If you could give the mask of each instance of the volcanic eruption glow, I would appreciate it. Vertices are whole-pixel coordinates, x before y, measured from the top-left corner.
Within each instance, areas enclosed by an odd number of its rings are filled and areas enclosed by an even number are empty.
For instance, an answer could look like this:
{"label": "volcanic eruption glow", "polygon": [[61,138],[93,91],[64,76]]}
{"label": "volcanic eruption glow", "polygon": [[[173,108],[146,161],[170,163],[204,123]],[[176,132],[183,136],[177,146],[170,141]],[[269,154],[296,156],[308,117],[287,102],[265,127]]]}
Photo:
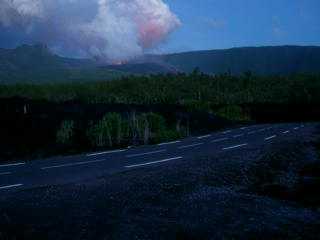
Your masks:
{"label": "volcanic eruption glow", "polygon": [[162,0],[47,0],[0,0],[0,34],[10,34],[19,28],[21,34],[18,36],[11,36],[11,38],[17,37],[16,42],[22,39],[26,39],[30,42],[37,43],[41,42],[56,50],[59,53],[81,56],[94,56],[110,62],[121,62],[142,54],[146,50],[154,47],[163,41],[172,32],[180,25],[180,21],[177,17]]}

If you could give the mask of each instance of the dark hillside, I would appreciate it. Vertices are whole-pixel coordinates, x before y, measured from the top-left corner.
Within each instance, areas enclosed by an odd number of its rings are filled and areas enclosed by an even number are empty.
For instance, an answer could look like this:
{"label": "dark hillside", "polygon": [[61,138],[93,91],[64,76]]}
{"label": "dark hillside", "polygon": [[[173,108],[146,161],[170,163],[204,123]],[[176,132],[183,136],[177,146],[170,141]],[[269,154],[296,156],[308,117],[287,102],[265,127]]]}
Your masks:
{"label": "dark hillside", "polygon": [[147,62],[143,63],[131,63],[119,65],[108,65],[104,68],[117,71],[126,72],[132,74],[144,74],[146,75],[151,74],[172,73],[177,73],[178,71],[176,68],[168,64],[158,63]]}
{"label": "dark hillside", "polygon": [[33,82],[31,83],[90,81],[107,80],[118,78],[130,74],[146,75],[164,73],[192,72],[196,68],[205,73],[212,74],[221,74],[228,73],[234,75],[238,75],[250,71],[255,74],[262,75],[288,75],[300,73],[305,73],[309,74],[320,73],[320,47],[278,46],[280,47],[256,47],[238,48],[223,50],[200,51],[163,55],[147,55],[124,64],[118,65],[107,65],[104,63],[88,59],[75,59],[62,57],[52,54],[46,46],[40,45],[30,46],[24,45],[14,49],[0,49],[0,83]]}
{"label": "dark hillside", "polygon": [[320,47],[280,46],[276,47],[253,47],[237,48],[222,50],[199,51],[166,55],[163,56],[164,62],[168,63],[184,72],[189,72],[198,67],[203,72],[213,74],[229,73],[238,75],[244,72],[249,71],[261,75],[283,75],[299,73],[320,73]]}
{"label": "dark hillside", "polygon": [[75,59],[62,57],[52,54],[46,46],[42,45],[37,45],[31,46],[27,45],[23,45],[14,49],[0,49],[0,83],[32,82],[34,83],[55,82],[91,81],[104,79],[105,80],[113,79],[124,75],[122,72],[106,69],[99,69],[95,61],[87,59]]}

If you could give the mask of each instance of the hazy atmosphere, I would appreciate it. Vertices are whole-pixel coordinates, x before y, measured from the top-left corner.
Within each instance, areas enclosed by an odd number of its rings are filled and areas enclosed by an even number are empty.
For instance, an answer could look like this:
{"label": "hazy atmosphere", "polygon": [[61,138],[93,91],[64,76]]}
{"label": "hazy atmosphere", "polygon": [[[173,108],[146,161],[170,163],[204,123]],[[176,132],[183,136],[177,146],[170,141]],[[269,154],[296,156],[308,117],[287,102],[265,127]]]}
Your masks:
{"label": "hazy atmosphere", "polygon": [[320,1],[316,0],[222,0],[190,0],[186,1],[180,0],[166,0],[173,12],[180,18],[182,25],[170,38],[170,40],[163,46],[163,50],[172,52],[194,50],[219,49],[235,47],[254,46],[285,45],[319,45],[320,39],[320,17],[319,13],[320,5]]}
{"label": "hazy atmosphere", "polygon": [[233,0],[220,1],[212,0],[186,0],[96,0],[90,1],[78,0],[2,0],[0,8],[0,47],[15,47],[23,43],[43,43],[59,54],[76,57],[98,57],[111,61],[127,60],[144,53],[159,53],[178,52],[194,50],[217,49],[245,46],[282,45],[319,45],[320,37],[320,16],[317,12],[320,8],[320,2],[316,0],[264,0],[260,1],[252,0],[237,1]]}
{"label": "hazy atmosphere", "polygon": [[168,6],[161,0],[134,0],[130,1],[122,0],[93,0],[93,1],[81,0],[2,0],[0,4],[1,42],[1,46],[15,45],[23,43],[45,43],[57,52],[68,53],[75,56],[96,56],[104,58],[107,60],[124,60],[141,54],[146,50],[155,47],[160,43],[173,31],[180,26],[180,21],[170,10]]}
{"label": "hazy atmosphere", "polygon": [[154,240],[319,240],[320,230],[320,0],[0,0],[0,240]]}

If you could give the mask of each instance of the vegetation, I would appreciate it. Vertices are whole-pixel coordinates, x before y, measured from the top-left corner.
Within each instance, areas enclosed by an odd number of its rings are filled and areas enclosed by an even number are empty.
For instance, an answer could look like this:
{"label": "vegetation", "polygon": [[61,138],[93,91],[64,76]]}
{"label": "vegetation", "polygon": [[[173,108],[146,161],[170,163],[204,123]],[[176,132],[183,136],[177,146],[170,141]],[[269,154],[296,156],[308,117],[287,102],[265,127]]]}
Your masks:
{"label": "vegetation", "polygon": [[97,147],[111,147],[114,145],[119,145],[121,141],[124,136],[123,136],[126,131],[122,131],[124,123],[122,120],[120,115],[116,113],[108,113],[108,114],[104,116],[102,120],[99,121],[95,124],[90,127],[87,133],[89,139],[92,146]]}
{"label": "vegetation", "polygon": [[137,74],[141,75],[165,73],[175,73],[180,72],[191,73],[197,66],[202,72],[210,74],[219,74],[228,73],[239,76],[246,71],[250,71],[256,74],[267,76],[276,75],[286,75],[301,73],[320,73],[320,47],[289,46],[257,47],[236,48],[223,50],[198,51],[164,55],[148,55],[134,61],[119,65],[108,65],[104,62],[87,59],[74,59],[57,56],[51,52],[46,46],[40,44],[32,46],[23,45],[14,49],[0,49],[0,83],[6,83],[10,84],[19,83],[33,83],[37,84],[55,82],[89,82],[101,80],[106,80],[117,79],[130,74]]}
{"label": "vegetation", "polygon": [[73,142],[74,135],[75,123],[73,120],[64,120],[61,124],[61,125],[57,132],[56,136],[56,140],[58,144],[67,145],[71,145]]}
{"label": "vegetation", "polygon": [[185,136],[185,128],[174,129],[167,125],[164,117],[158,114],[150,112],[151,113],[143,113],[138,115],[134,112],[128,117],[124,117],[117,113],[107,113],[101,120],[96,123],[91,123],[91,125],[87,131],[87,136],[92,146],[96,148],[103,147],[109,147],[121,146],[131,144],[143,144],[156,143],[165,140],[174,139],[180,137]]}
{"label": "vegetation", "polygon": [[[53,146],[66,146],[75,152],[80,151],[88,151],[98,148],[115,148],[140,144],[149,144],[176,139],[196,133],[198,134],[225,126],[231,121],[293,121],[319,120],[320,88],[320,75],[302,75],[263,77],[247,72],[239,77],[226,74],[213,76],[201,73],[198,69],[189,74],[176,74],[141,76],[126,76],[121,79],[112,81],[43,84],[22,84],[0,85],[0,106],[2,110],[2,118],[10,126],[2,129],[6,136],[12,136],[10,142],[6,137],[2,144],[3,159],[14,158],[20,151],[22,155],[41,150],[40,155],[49,150],[56,154],[56,150]],[[21,135],[19,126],[24,126],[25,134]],[[19,144],[22,150],[17,150]],[[218,115],[224,119],[217,118]]]}
{"label": "vegetation", "polygon": [[191,74],[136,76],[125,77],[120,80],[82,83],[46,84],[40,85],[26,84],[4,85],[0,85],[0,98],[20,97],[38,100],[44,100],[56,102],[75,101],[79,101],[87,103],[103,103],[112,104],[116,103],[125,104],[138,104],[142,105],[157,104],[172,104],[186,106],[192,109],[198,109],[210,111],[213,106],[240,105],[265,103],[282,104],[292,104],[296,103],[303,104],[316,104],[320,103],[320,75],[298,75],[283,77],[284,76],[265,77],[253,75],[249,72],[239,77],[233,76],[227,74],[214,76],[203,74],[196,70]]}
{"label": "vegetation", "polygon": [[242,108],[236,105],[229,105],[231,106],[226,106],[219,109],[216,113],[218,115],[229,120],[242,121],[246,121],[250,120],[250,116],[246,113],[244,111]]}

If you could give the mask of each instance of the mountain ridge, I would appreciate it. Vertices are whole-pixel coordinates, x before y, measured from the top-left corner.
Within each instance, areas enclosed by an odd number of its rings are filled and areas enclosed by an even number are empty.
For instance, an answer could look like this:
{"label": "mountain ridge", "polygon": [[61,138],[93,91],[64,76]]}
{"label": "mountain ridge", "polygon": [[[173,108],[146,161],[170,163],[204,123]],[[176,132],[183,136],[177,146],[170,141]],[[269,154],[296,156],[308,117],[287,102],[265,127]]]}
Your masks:
{"label": "mountain ridge", "polygon": [[175,74],[180,72],[189,73],[197,68],[202,72],[215,75],[228,73],[234,75],[239,75],[249,71],[258,75],[286,75],[302,73],[315,74],[320,73],[320,47],[316,46],[297,46],[291,45],[277,46],[245,47],[211,50],[192,51],[186,52],[156,55],[156,54],[142,56],[121,65],[112,65],[91,59],[81,59],[62,57],[52,53],[45,45],[38,44],[33,46],[27,45],[23,45],[13,49],[0,49],[0,83],[32,82],[79,81],[112,80],[130,74],[139,75],[162,74],[170,73]]}
{"label": "mountain ridge", "polygon": [[250,71],[256,74],[263,75],[271,75],[276,74],[285,75],[299,73],[320,73],[320,47],[314,46],[294,46],[286,45],[284,46],[246,47],[225,49],[196,51],[174,54],[168,54],[162,56],[164,62],[175,66],[185,72],[191,72],[193,69],[198,67],[200,71],[211,74],[222,74],[227,72],[232,74],[239,75],[246,71]]}

